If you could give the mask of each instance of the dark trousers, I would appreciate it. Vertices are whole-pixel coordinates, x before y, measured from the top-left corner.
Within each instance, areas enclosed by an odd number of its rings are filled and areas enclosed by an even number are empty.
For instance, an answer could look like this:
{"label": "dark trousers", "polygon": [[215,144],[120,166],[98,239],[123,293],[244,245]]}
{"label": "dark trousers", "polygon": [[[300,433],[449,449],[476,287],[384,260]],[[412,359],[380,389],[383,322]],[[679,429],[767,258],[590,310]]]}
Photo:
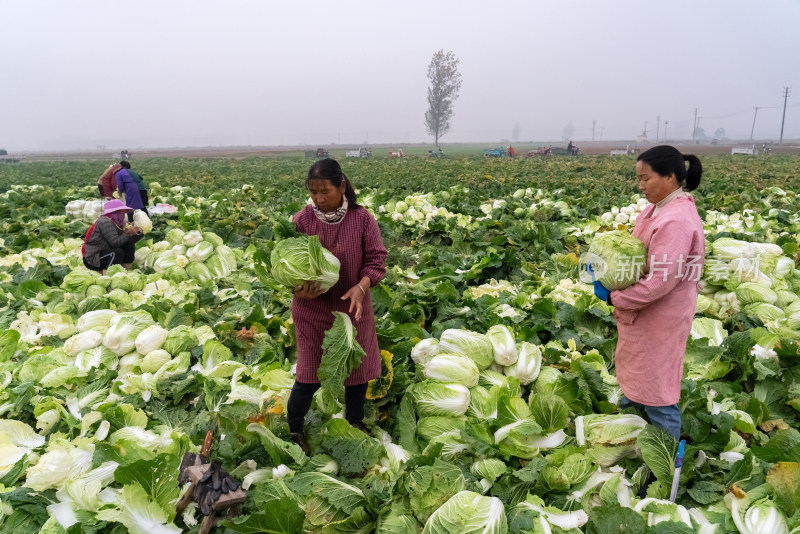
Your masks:
{"label": "dark trousers", "polygon": [[[320,387],[320,383],[302,383],[295,381],[287,405],[287,419],[291,432],[303,432],[304,419],[310,408],[314,394]],[[364,417],[364,408],[366,397],[367,383],[358,385],[345,386],[345,408],[346,418],[351,424],[361,422]]]}
{"label": "dark trousers", "polygon": [[[149,216],[148,209],[147,211],[148,200],[147,191],[140,191],[144,207],[140,210]],[[127,213],[128,222],[133,222],[133,211]]]}
{"label": "dark trousers", "polygon": [[124,264],[133,263],[135,256],[135,240],[132,240],[118,248],[115,248],[110,250],[101,252],[100,257],[100,266],[93,265],[87,262],[85,258],[83,260],[84,264],[88,269],[100,272],[108,269],[111,265],[118,264]]}
{"label": "dark trousers", "polygon": [[651,423],[668,431],[676,440],[680,440],[681,426],[681,413],[677,404],[666,406],[649,406],[634,402],[623,395],[619,405],[620,411],[632,407],[646,413]]}

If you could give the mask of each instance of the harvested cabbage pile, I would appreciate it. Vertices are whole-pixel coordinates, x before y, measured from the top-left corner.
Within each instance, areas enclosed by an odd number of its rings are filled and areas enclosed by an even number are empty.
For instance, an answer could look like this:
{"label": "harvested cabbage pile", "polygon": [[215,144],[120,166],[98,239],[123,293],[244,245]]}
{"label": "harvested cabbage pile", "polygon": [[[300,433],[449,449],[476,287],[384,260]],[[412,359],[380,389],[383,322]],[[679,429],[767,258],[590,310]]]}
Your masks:
{"label": "harvested cabbage pile", "polygon": [[610,290],[618,290],[626,288],[640,279],[644,273],[647,257],[647,250],[642,242],[623,229],[596,234],[590,245],[586,260],[591,263],[597,280]]}
{"label": "harvested cabbage pile", "polygon": [[177,283],[191,279],[203,285],[210,285],[214,280],[227,277],[236,271],[237,261],[233,250],[225,245],[220,237],[212,232],[201,232],[197,230],[185,232],[177,227],[166,233],[166,239],[155,243],[150,247],[139,247],[136,252],[136,264],[146,268],[151,268],[168,280]]}
{"label": "harvested cabbage pile", "polygon": [[340,262],[335,256],[321,245],[318,236],[301,236],[282,240],[274,248],[271,255],[271,274],[280,283],[288,287],[294,287],[306,281],[317,281],[323,289],[330,289],[339,279]]}

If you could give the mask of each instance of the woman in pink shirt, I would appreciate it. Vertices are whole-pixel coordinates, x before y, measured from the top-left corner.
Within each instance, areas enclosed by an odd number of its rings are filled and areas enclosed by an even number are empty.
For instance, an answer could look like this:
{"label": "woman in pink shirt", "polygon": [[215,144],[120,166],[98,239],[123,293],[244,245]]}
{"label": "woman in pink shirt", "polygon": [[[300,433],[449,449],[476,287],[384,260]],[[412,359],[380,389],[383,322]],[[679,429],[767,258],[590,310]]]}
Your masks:
{"label": "woman in pink shirt", "polygon": [[366,353],[361,363],[344,381],[346,418],[355,428],[367,432],[363,423],[365,399],[368,381],[380,376],[381,362],[370,290],[384,278],[387,252],[383,244],[377,221],[365,208],[357,204],[355,191],[336,160],[326,158],[314,163],[309,170],[306,183],[312,202],[293,216],[298,232],[318,236],[322,245],[340,261],[339,281],[327,291],[320,288],[317,282],[307,282],[294,288],[294,296],[291,309],[297,341],[297,361],[295,382],[287,404],[287,419],[293,439],[308,454],[308,447],[303,430],[305,417],[311,406],[314,394],[320,387],[317,372],[321,362],[324,333],[332,327],[335,317],[332,312],[337,311],[349,314],[357,331],[357,340]]}
{"label": "woman in pink shirt", "polygon": [[613,305],[619,333],[615,357],[616,374],[624,396],[620,403],[620,409],[635,407],[646,412],[652,424],[664,428],[679,440],[681,425],[681,414],[678,406],[685,349],[696,307],[698,288],[705,257],[705,240],[702,221],[698,215],[693,197],[685,193],[698,187],[702,173],[701,163],[696,156],[682,154],[672,146],[660,145],[641,153],[637,158],[636,171],[640,189],[650,203],[636,219],[633,235],[642,241],[647,248],[647,263],[644,275],[638,282],[622,290],[610,291],[599,282],[594,283],[595,296]]}

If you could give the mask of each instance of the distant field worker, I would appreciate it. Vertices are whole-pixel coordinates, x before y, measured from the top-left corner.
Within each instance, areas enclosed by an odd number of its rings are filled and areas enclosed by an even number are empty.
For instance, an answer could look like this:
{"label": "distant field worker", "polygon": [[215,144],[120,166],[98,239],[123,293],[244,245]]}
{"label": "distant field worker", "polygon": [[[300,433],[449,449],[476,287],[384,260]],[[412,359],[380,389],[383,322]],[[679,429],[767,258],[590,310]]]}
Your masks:
{"label": "distant field worker", "polygon": [[513,158],[515,155],[515,151],[513,147],[514,146],[509,146],[508,151],[508,157]]}
{"label": "distant field worker", "polygon": [[138,185],[129,171],[130,165],[126,160],[119,163],[121,167],[117,172],[115,176],[119,193],[125,195],[125,204],[132,210],[128,212],[128,218],[131,223],[133,219],[132,211],[138,209],[146,211],[143,203]]}
{"label": "distant field worker", "polygon": [[381,374],[381,362],[370,290],[384,278],[387,252],[383,244],[377,221],[365,208],[359,205],[352,185],[336,160],[328,158],[314,163],[309,170],[305,185],[313,202],[293,216],[298,232],[318,236],[322,245],[340,261],[339,281],[327,291],[322,290],[317,282],[307,282],[295,288],[291,311],[297,339],[297,362],[295,382],[287,404],[287,418],[293,440],[308,454],[308,447],[303,430],[305,416],[309,410],[315,393],[320,386],[317,373],[322,357],[322,347],[325,331],[331,328],[335,318],[332,311],[344,312],[350,316],[357,331],[357,340],[366,353],[361,363],[345,380],[345,416],[352,426],[366,432],[363,422],[367,383]]}
{"label": "distant field worker", "polygon": [[660,145],[641,153],[637,158],[636,173],[640,189],[650,203],[636,219],[633,235],[642,241],[647,248],[647,263],[644,275],[638,282],[622,290],[610,291],[599,282],[594,283],[595,296],[613,305],[619,334],[615,357],[616,375],[624,396],[620,403],[620,410],[632,406],[645,411],[651,423],[665,429],[678,439],[681,431],[681,413],[677,404],[680,396],[684,354],[696,307],[699,283],[705,258],[705,240],[702,221],[698,214],[693,197],[685,194],[698,188],[702,174],[702,164],[696,156],[682,154],[672,146]]}
{"label": "distant field worker", "polygon": [[142,230],[135,226],[125,226],[125,213],[133,211],[120,200],[114,199],[105,203],[103,213],[88,230],[82,250],[84,264],[87,268],[104,274],[111,265],[122,264],[126,269],[131,270],[135,252],[135,244],[142,236]]}
{"label": "distant field worker", "polygon": [[144,181],[142,177],[137,173],[132,170],[129,161],[123,161],[119,164],[126,170],[138,187],[140,196],[144,207],[142,208],[145,213],[147,213],[147,206],[149,205],[148,190],[147,186]]}
{"label": "distant field worker", "polygon": [[101,198],[108,199],[113,198],[114,191],[118,190],[115,175],[122,167],[118,162],[109,166],[99,179],[97,183]]}

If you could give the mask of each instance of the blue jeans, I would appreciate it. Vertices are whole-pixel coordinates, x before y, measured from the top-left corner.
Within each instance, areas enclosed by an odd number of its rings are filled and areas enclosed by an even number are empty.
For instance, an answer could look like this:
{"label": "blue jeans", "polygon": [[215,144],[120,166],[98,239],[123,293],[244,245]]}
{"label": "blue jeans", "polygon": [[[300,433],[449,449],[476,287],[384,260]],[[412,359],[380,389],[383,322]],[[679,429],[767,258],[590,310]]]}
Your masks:
{"label": "blue jeans", "polygon": [[677,404],[665,406],[649,406],[634,402],[630,400],[623,395],[618,408],[622,410],[633,407],[641,411],[645,411],[651,423],[668,431],[676,440],[680,440],[681,424],[681,415],[680,410]]}

